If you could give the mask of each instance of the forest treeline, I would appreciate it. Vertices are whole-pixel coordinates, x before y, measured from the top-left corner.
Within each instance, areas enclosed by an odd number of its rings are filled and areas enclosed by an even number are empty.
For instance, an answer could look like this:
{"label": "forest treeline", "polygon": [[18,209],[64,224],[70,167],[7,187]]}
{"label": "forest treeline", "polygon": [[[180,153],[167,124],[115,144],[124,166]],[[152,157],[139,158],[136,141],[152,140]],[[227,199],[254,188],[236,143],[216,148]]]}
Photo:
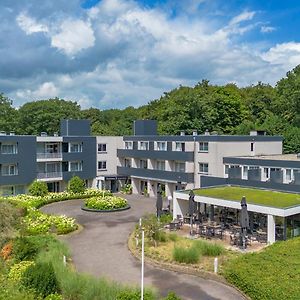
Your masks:
{"label": "forest treeline", "polygon": [[181,86],[148,103],[138,108],[130,107],[123,109],[115,109],[101,110],[96,108],[82,109],[76,101],[67,101],[59,98],[29,102],[16,109],[13,105],[12,100],[7,98],[4,94],[0,94],[0,131],[13,131],[17,134],[28,134],[37,135],[44,131],[50,134],[59,131],[60,120],[68,118],[77,119],[90,119],[92,124],[92,134],[97,135],[132,135],[132,122],[137,119],[154,119],[158,121],[158,129],[160,134],[177,134],[182,130],[190,132],[195,129],[201,134],[206,130],[215,131],[219,134],[249,134],[249,130],[266,130],[269,135],[282,135],[284,139],[284,153],[300,153],[300,65],[290,71],[274,86],[260,82],[256,85],[240,88],[234,84],[227,84],[222,86],[210,84],[208,80],[203,80],[193,87]]}

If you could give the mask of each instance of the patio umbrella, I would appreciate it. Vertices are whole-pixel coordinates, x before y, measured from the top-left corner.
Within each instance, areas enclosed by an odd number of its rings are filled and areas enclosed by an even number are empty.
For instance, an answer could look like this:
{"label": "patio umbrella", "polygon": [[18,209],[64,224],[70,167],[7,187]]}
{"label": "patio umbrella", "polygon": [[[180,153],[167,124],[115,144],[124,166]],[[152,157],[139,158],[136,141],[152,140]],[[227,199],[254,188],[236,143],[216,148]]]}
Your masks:
{"label": "patio umbrella", "polygon": [[157,217],[160,217],[162,213],[162,205],[163,207],[162,194],[161,188],[159,185],[157,192],[156,208],[157,210]]}
{"label": "patio umbrella", "polygon": [[189,194],[189,210],[190,222],[191,228],[190,232],[191,236],[193,232],[193,216],[195,209],[195,203],[194,198],[195,196],[193,190],[191,190]]}
{"label": "patio umbrella", "polygon": [[243,246],[244,250],[246,246],[245,243],[245,238],[246,232],[249,227],[249,217],[247,207],[246,198],[247,197],[243,196],[241,202],[240,220],[241,231],[242,237]]}

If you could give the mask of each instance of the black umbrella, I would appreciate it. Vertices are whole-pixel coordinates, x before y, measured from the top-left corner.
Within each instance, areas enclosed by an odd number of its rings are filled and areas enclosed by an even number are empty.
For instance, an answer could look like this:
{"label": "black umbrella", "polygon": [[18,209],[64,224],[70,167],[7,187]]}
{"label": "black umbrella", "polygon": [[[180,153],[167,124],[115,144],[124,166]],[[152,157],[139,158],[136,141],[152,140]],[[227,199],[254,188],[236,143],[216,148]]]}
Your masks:
{"label": "black umbrella", "polygon": [[162,187],[158,186],[157,195],[156,205],[157,213],[157,217],[160,217],[162,213],[163,202],[162,199],[162,193],[161,188]]}
{"label": "black umbrella", "polygon": [[247,230],[248,228],[249,230],[249,217],[247,207],[246,198],[247,197],[243,196],[241,202],[240,222],[242,237],[243,248],[245,249],[246,245],[245,244],[245,237]]}

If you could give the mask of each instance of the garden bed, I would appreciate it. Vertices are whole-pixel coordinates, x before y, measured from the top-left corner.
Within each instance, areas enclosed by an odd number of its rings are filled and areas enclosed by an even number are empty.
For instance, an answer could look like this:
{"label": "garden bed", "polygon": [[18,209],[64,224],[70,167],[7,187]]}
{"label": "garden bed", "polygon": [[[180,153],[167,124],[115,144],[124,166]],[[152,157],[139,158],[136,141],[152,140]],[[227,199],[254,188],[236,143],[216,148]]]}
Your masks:
{"label": "garden bed", "polygon": [[85,206],[82,206],[81,209],[85,211],[92,212],[98,212],[102,213],[117,212],[127,210],[131,208],[131,206],[129,205],[125,206],[127,207],[113,209],[107,210],[109,209],[105,210],[102,210],[89,208]]}
{"label": "garden bed", "polygon": [[126,210],[130,208],[126,199],[119,197],[111,195],[104,195],[100,196],[94,197],[87,199],[82,207],[82,209],[86,211],[99,212],[114,212]]}

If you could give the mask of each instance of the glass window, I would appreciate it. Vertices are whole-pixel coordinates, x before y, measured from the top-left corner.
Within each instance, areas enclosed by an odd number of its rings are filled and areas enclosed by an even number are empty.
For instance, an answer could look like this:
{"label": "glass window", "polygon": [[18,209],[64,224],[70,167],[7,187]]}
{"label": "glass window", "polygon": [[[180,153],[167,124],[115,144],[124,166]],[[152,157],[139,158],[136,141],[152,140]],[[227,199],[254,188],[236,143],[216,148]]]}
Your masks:
{"label": "glass window", "polygon": [[101,143],[102,144],[98,144],[98,152],[106,152],[107,150],[107,144]]}
{"label": "glass window", "polygon": [[175,145],[175,151],[180,151],[184,152],[185,150],[185,143],[181,142],[176,142]]}
{"label": "glass window", "polygon": [[147,160],[140,160],[140,168],[148,169],[146,168],[148,168],[147,164]]}
{"label": "glass window", "polygon": [[15,194],[15,191],[14,186],[1,186],[0,189],[0,195],[3,196],[11,196]]}
{"label": "glass window", "polygon": [[139,142],[139,150],[148,150],[149,148],[149,142],[148,142],[143,141]]}
{"label": "glass window", "polygon": [[106,170],[107,166],[107,162],[105,161],[98,161],[98,170]]}
{"label": "glass window", "polygon": [[82,152],[82,144],[80,143],[70,143],[70,148],[69,152],[74,153]]}
{"label": "glass window", "polygon": [[73,162],[69,162],[69,171],[82,171],[82,162],[80,161],[77,161]]}
{"label": "glass window", "polygon": [[1,154],[17,154],[17,144],[7,144],[3,143],[2,145],[1,143]]}
{"label": "glass window", "polygon": [[157,170],[161,170],[164,171],[165,169],[165,161],[157,161],[157,162],[156,166]]}
{"label": "glass window", "polygon": [[250,146],[250,149],[252,153],[254,150],[254,143],[252,142]]}
{"label": "glass window", "polygon": [[264,168],[263,170],[264,178],[269,179],[269,168]]}
{"label": "glass window", "polygon": [[131,165],[131,159],[129,159],[125,158],[124,161],[124,165],[125,167],[129,167],[130,169]]}
{"label": "glass window", "polygon": [[49,143],[45,144],[45,152],[48,153],[58,153],[59,151],[59,144],[56,144]]}
{"label": "glass window", "polygon": [[166,142],[156,142],[157,144],[157,148],[156,146],[157,151],[166,151],[167,150],[167,146]]}
{"label": "glass window", "polygon": [[208,152],[208,142],[199,142],[199,151],[202,152]]}
{"label": "glass window", "polygon": [[18,172],[17,165],[13,164],[10,164],[6,165],[2,165],[1,170],[2,177],[3,176],[9,176],[18,175]]}
{"label": "glass window", "polygon": [[183,162],[175,162],[175,172],[185,172],[185,163]]}
{"label": "glass window", "polygon": [[286,179],[287,181],[291,181],[292,180],[292,176],[291,169],[286,169]]}
{"label": "glass window", "polygon": [[208,163],[199,163],[199,172],[202,173],[208,174]]}
{"label": "glass window", "polygon": [[247,178],[248,174],[248,166],[243,166],[243,177],[246,178]]}
{"label": "glass window", "polygon": [[229,169],[229,165],[225,165],[225,175],[228,175]]}
{"label": "glass window", "polygon": [[133,150],[133,142],[131,141],[126,141],[125,144],[125,149],[131,150],[132,148]]}

